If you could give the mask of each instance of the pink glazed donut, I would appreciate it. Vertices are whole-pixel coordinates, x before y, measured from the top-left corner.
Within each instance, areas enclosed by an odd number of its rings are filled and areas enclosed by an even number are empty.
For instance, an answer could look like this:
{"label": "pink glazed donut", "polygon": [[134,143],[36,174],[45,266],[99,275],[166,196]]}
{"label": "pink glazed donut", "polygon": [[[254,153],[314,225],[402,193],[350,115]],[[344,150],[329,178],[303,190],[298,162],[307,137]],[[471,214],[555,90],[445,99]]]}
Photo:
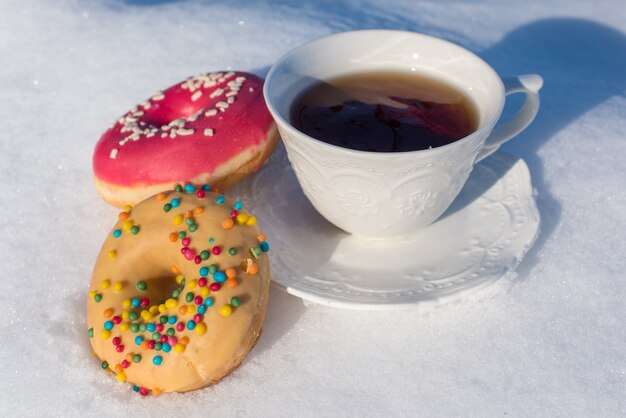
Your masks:
{"label": "pink glazed donut", "polygon": [[155,95],[131,109],[103,134],[96,146],[93,158],[93,165],[96,187],[104,199],[111,204],[120,207],[132,205],[168,188],[174,183],[184,183],[211,184],[221,189],[227,188],[258,169],[274,149],[279,136],[272,118],[266,107],[262,94],[263,79],[251,74],[231,71],[200,74]]}

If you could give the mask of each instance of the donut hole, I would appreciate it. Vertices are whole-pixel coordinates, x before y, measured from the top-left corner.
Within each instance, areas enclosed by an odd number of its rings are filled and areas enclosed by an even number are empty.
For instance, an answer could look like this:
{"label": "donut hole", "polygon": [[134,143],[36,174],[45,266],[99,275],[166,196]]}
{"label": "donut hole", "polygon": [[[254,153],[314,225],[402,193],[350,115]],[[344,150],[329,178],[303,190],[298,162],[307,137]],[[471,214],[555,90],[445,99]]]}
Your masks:
{"label": "donut hole", "polygon": [[147,110],[141,120],[148,125],[160,128],[169,124],[169,123],[178,119],[188,119],[196,113],[210,107],[210,104],[216,100],[210,99],[208,94],[203,95],[200,99],[194,102],[189,100],[187,91],[186,95],[174,94],[170,94],[167,100],[152,106],[149,110]]}
{"label": "donut hole", "polygon": [[152,305],[162,303],[167,299],[171,297],[173,291],[179,287],[176,281],[176,276],[169,272],[162,275],[154,276],[142,279],[147,284],[147,289],[141,293],[141,297],[148,297]]}

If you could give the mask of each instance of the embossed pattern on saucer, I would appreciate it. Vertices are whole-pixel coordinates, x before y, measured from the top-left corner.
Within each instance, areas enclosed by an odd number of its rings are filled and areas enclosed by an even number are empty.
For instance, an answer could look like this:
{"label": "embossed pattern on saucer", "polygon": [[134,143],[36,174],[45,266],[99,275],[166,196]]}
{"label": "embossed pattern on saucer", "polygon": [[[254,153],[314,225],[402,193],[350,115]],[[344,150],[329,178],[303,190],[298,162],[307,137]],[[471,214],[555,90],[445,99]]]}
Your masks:
{"label": "embossed pattern on saucer", "polygon": [[537,236],[539,225],[539,214],[534,201],[528,168],[523,160],[500,152],[486,159],[476,166],[457,199],[438,221],[406,237],[386,240],[371,240],[347,234],[334,226],[317,213],[301,191],[282,145],[258,173],[232,189],[258,217],[272,247],[271,256],[273,281],[281,288],[306,300],[338,307],[358,309],[391,309],[420,307],[450,301],[490,285],[516,267]]}

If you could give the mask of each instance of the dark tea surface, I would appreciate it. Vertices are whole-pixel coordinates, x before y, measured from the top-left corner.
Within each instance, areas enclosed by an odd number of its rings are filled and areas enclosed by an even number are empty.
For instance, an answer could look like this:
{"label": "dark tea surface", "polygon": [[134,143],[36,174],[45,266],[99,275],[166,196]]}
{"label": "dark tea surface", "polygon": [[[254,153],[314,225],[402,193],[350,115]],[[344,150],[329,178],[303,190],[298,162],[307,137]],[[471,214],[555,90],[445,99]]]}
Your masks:
{"label": "dark tea surface", "polygon": [[291,110],[291,122],[296,128],[312,137],[336,146],[358,150],[376,152],[399,152],[420,150],[442,146],[467,136],[477,128],[477,113],[471,99],[460,90],[443,82],[411,73],[395,72],[371,72],[354,74],[317,83],[301,94],[294,103]]}

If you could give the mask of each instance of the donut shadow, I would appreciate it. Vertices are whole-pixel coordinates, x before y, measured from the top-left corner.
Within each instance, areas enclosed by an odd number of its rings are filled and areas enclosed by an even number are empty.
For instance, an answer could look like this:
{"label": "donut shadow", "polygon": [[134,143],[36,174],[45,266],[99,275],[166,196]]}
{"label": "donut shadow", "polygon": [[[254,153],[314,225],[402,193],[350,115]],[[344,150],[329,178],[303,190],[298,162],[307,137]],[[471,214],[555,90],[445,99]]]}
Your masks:
{"label": "donut shadow", "polygon": [[264,354],[265,351],[269,350],[299,321],[300,317],[305,313],[306,307],[301,299],[272,286],[270,289],[270,296],[263,326],[262,333],[256,345],[251,351],[248,358],[251,359]]}

